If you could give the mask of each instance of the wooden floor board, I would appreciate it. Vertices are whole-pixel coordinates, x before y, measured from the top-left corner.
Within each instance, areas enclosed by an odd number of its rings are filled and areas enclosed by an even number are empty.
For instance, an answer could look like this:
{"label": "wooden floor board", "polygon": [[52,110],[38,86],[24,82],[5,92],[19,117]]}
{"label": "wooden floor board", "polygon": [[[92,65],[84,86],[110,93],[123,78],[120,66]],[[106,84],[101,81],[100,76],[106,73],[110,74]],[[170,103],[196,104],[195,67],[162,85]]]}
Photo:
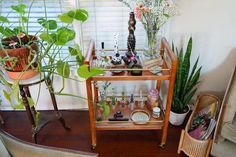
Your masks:
{"label": "wooden floor board", "polygon": [[[161,131],[99,131],[97,134],[97,147],[95,151],[93,151],[97,153],[102,157],[167,157],[171,157],[184,156],[177,154],[177,150],[181,129],[184,127],[175,127],[170,125],[168,133],[168,137],[167,144],[165,149],[161,149],[158,145],[160,141],[161,135]],[[88,113],[87,111],[61,111],[64,117],[67,124],[71,127],[71,131],[65,131],[59,122],[56,121],[49,124],[39,133],[38,138],[38,143],[42,145],[72,149],[90,152],[94,152],[89,148],[91,148],[91,143]],[[20,139],[30,142],[32,142],[31,135],[31,131],[30,124],[24,111],[0,111],[5,123],[2,127],[4,130]],[[51,111],[42,111],[45,112],[53,112]]]}

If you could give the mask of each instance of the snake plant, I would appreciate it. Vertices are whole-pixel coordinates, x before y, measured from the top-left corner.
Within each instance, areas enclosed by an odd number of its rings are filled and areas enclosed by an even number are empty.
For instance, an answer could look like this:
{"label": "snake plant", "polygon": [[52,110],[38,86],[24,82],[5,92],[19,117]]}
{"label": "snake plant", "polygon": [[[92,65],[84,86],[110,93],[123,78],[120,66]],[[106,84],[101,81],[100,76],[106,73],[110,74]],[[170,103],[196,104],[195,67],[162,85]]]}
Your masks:
{"label": "snake plant", "polygon": [[[176,51],[178,58],[178,63],[176,77],[175,82],[173,99],[171,109],[172,112],[178,113],[182,113],[186,112],[187,106],[197,90],[197,86],[199,82],[200,72],[201,74],[201,67],[197,68],[198,66],[199,56],[197,59],[194,64],[192,68],[191,67],[190,69],[191,65],[190,59],[192,50],[192,37],[191,37],[188,42],[187,49],[184,55],[183,51],[183,47],[179,52],[177,48]],[[174,52],[174,45],[172,45],[172,48]]]}

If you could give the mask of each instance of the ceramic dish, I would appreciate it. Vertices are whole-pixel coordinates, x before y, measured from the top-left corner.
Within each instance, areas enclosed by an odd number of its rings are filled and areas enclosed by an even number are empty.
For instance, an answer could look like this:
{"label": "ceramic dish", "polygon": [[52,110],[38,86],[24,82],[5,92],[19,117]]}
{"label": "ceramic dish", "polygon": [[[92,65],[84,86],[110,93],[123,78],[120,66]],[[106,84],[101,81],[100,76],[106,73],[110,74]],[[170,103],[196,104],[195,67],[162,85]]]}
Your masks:
{"label": "ceramic dish", "polygon": [[136,110],[132,112],[131,115],[131,120],[136,124],[144,124],[148,123],[148,122],[150,118],[150,114],[147,112],[143,110]]}

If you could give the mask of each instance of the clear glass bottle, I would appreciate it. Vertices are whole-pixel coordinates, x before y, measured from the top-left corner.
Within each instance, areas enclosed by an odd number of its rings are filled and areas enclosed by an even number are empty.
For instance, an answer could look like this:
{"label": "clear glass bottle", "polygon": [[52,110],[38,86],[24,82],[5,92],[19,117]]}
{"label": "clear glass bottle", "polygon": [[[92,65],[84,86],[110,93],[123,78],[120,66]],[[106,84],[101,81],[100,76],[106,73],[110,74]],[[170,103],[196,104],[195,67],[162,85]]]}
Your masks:
{"label": "clear glass bottle", "polygon": [[134,94],[131,94],[130,101],[130,103],[129,101],[131,111],[135,110],[134,109],[134,103],[135,105],[134,98]]}
{"label": "clear glass bottle", "polygon": [[143,108],[145,104],[144,103],[142,92],[142,90],[140,90],[139,104],[139,108]]}

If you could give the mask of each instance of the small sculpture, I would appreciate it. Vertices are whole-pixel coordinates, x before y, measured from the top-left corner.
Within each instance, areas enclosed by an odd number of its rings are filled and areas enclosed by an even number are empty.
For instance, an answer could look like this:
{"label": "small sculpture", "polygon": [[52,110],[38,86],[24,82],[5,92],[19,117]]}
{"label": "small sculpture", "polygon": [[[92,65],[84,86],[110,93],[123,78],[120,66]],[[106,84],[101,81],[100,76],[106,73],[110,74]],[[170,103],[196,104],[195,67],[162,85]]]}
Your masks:
{"label": "small sculpture", "polygon": [[116,34],[114,37],[115,41],[114,50],[114,54],[115,54],[112,58],[111,64],[112,63],[113,65],[117,65],[122,64],[121,54],[120,56],[119,52],[118,47],[118,42],[119,34]]}
{"label": "small sculpture", "polygon": [[128,52],[126,52],[126,56],[123,57],[124,62],[128,65],[129,68],[132,68],[136,63],[137,65],[137,59],[136,55],[137,53],[135,52],[136,40],[134,33],[135,29],[136,29],[135,27],[136,23],[135,16],[133,12],[131,12],[130,14],[129,23],[128,21],[129,27],[128,26],[129,33],[127,43]]}

